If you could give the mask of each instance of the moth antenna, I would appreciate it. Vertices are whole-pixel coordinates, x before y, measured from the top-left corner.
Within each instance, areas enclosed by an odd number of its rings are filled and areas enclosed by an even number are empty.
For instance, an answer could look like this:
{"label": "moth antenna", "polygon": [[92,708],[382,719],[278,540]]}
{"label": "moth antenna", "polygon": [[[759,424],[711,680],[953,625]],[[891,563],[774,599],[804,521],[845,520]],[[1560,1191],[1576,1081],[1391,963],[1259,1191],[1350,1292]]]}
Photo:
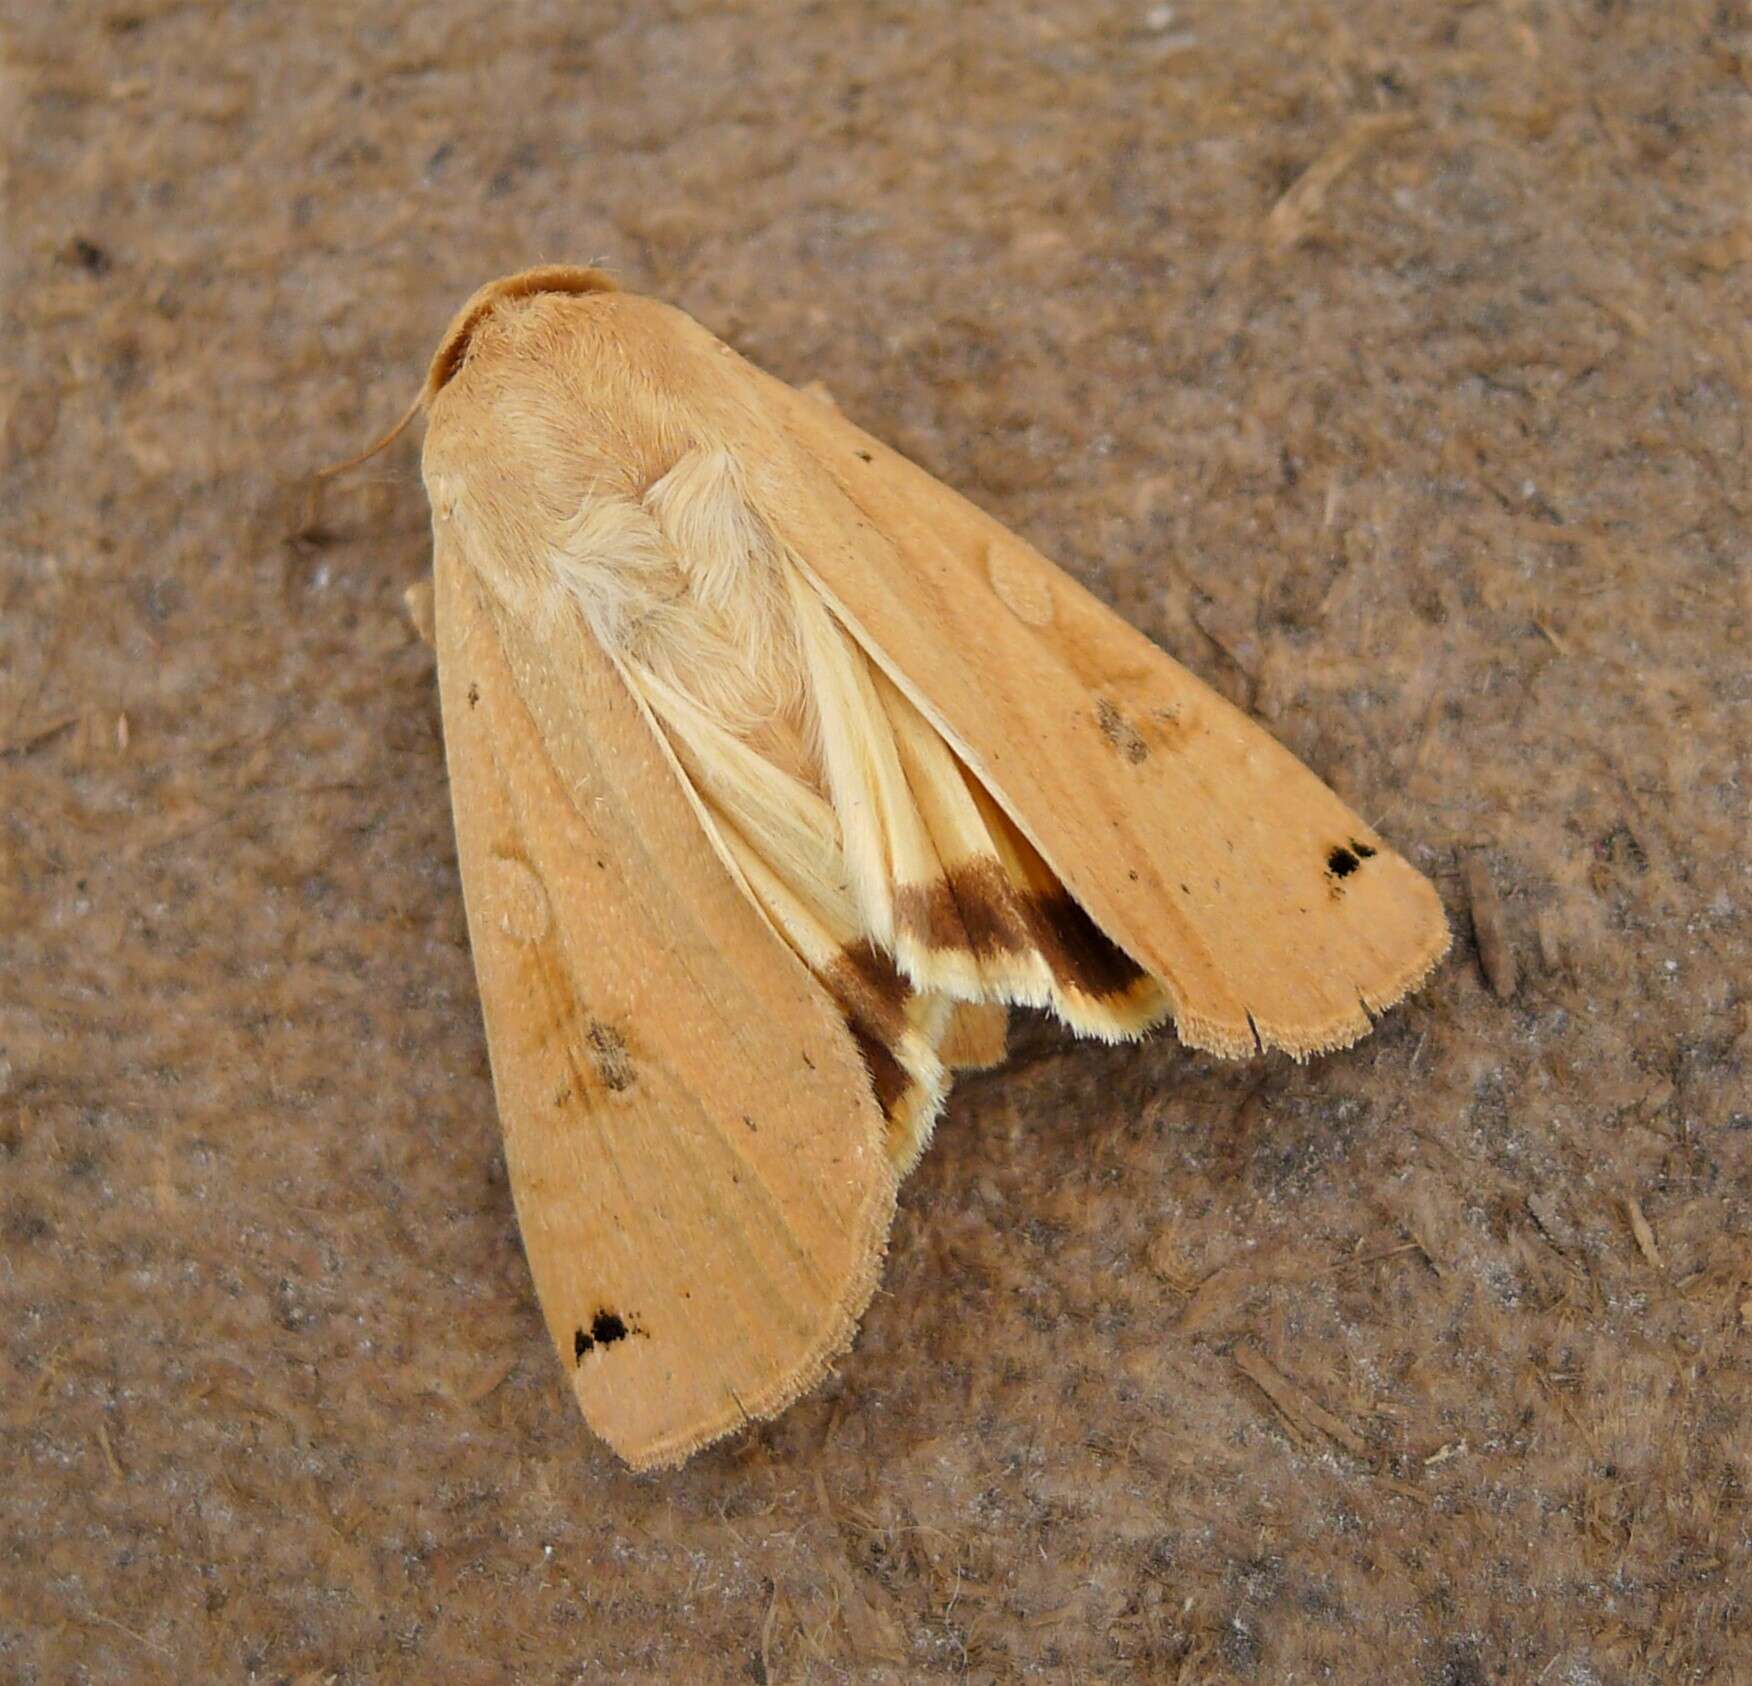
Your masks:
{"label": "moth antenna", "polygon": [[423,404],[426,394],[423,387],[396,422],[378,439],[362,451],[343,461],[316,471],[314,477],[319,483],[362,464],[394,442],[410,423]]}
{"label": "moth antenna", "polygon": [[365,462],[392,443],[407,427],[424,402],[426,395],[423,387],[401,416],[388,431],[367,448],[344,461],[316,470],[309,481],[302,532],[313,536],[322,530],[321,519],[324,487],[328,480]]}

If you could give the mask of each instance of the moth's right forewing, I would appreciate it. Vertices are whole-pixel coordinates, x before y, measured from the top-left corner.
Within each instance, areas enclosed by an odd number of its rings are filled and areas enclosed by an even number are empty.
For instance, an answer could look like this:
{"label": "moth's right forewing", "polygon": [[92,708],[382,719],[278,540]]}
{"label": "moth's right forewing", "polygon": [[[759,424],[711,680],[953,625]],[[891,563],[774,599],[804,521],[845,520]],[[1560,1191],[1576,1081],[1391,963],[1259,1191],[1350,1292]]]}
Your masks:
{"label": "moth's right forewing", "polygon": [[1182,1040],[1233,1057],[1265,1045],[1301,1056],[1355,1042],[1378,1013],[1418,986],[1449,947],[1446,921],[1433,887],[1285,748],[1000,523],[826,406],[751,370],[771,417],[780,418],[808,471],[762,491],[779,527],[843,623],[971,769],[1105,935],[1165,985]]}
{"label": "moth's right forewing", "polygon": [[817,982],[772,934],[714,852],[638,707],[576,616],[538,633],[489,592],[440,513],[436,553],[438,667],[460,864],[512,1189],[543,1312],[589,1424],[635,1467],[672,1463],[750,1419],[772,1415],[816,1382],[850,1341],[876,1281],[896,1198],[881,1117],[846,1025]]}

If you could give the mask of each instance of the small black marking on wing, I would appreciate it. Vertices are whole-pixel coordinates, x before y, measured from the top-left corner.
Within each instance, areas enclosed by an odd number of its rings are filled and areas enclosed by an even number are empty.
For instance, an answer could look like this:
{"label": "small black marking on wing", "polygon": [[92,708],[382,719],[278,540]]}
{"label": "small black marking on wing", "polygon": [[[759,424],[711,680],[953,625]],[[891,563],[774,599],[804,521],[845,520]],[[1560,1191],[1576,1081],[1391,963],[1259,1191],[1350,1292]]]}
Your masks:
{"label": "small black marking on wing", "polygon": [[609,1346],[643,1331],[631,1325],[618,1314],[606,1309],[599,1309],[594,1315],[588,1331],[581,1327],[574,1330],[574,1362],[581,1362],[586,1355],[596,1348]]}
{"label": "small black marking on wing", "polygon": [[470,683],[466,695],[468,704],[472,708],[478,704],[480,696],[478,684]]}
{"label": "small black marking on wing", "polygon": [[1342,879],[1357,871],[1361,863],[1355,853],[1350,849],[1342,845],[1333,847],[1327,859],[1327,869],[1335,878]]}

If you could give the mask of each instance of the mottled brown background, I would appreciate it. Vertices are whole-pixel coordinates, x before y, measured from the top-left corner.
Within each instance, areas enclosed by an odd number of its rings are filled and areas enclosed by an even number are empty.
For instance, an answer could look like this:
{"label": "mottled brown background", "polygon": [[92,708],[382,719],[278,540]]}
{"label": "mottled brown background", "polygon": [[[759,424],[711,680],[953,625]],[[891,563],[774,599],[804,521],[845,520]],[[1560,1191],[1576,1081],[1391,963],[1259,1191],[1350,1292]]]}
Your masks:
{"label": "mottled brown background", "polygon": [[[0,31],[5,192],[0,722],[0,1678],[43,1681],[1112,1679],[1630,1682],[1752,1678],[1752,1109],[1747,850],[1752,23],[1734,0],[925,5],[13,4]],[[1459,935],[1453,961],[1364,1047],[1311,1065],[1220,1066],[1161,1041],[1113,1052],[1030,1025],[1011,1071],[965,1085],[904,1196],[883,1290],[832,1385],[773,1425],[654,1480],[624,1474],[577,1420],[534,1308],[505,1184],[455,868],[430,655],[406,630],[400,592],[424,569],[426,513],[409,440],[340,486],[312,531],[304,475],[367,441],[406,402],[447,314],[481,280],[541,258],[598,261],[688,309],[782,376],[824,379],[849,411],[1021,530],[1282,735],[1435,877]],[[1500,1000],[1482,983],[1463,872],[1472,857],[1495,879],[1519,989]]]}

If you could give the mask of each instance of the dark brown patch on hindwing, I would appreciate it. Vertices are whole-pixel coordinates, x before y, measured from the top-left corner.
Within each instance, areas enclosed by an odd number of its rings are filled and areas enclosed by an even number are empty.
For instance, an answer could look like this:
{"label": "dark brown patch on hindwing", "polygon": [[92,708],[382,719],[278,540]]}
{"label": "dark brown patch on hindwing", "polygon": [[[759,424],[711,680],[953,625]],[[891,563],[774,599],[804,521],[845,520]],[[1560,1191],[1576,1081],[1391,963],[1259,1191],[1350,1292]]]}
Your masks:
{"label": "dark brown patch on hindwing", "polygon": [[823,981],[845,1015],[848,1026],[866,1066],[878,1104],[891,1123],[897,1118],[900,1106],[918,1087],[896,1052],[909,1032],[906,1009],[913,991],[890,957],[866,940],[845,948],[823,975]]}
{"label": "dark brown patch on hindwing", "polygon": [[1125,996],[1148,976],[1145,970],[1101,932],[1087,913],[1064,889],[1029,902],[1029,925],[1034,941],[1060,988],[1071,986],[1097,999]]}
{"label": "dark brown patch on hindwing", "polygon": [[865,940],[843,949],[838,958],[827,970],[822,979],[853,1025],[881,1043],[891,1045],[898,1044],[907,1030],[905,1009],[912,990],[889,957]]}
{"label": "dark brown patch on hindwing", "polygon": [[914,1082],[889,1047],[866,1032],[855,1022],[849,1026],[855,1042],[869,1072],[875,1097],[886,1118],[894,1119],[898,1104],[911,1090]]}
{"label": "dark brown patch on hindwing", "polygon": [[929,951],[963,951],[971,946],[952,886],[940,877],[929,884],[908,884],[900,886],[895,894],[894,913],[897,928],[913,938]]}
{"label": "dark brown patch on hindwing", "polygon": [[961,863],[932,884],[903,886],[896,895],[896,923],[933,952],[967,952],[980,959],[1027,953],[1034,944],[1021,893],[995,857]]}
{"label": "dark brown patch on hindwing", "polygon": [[1024,953],[1034,945],[1023,896],[1019,894],[1016,885],[995,859],[983,859],[960,865],[951,871],[947,880],[972,952],[979,957]]}

